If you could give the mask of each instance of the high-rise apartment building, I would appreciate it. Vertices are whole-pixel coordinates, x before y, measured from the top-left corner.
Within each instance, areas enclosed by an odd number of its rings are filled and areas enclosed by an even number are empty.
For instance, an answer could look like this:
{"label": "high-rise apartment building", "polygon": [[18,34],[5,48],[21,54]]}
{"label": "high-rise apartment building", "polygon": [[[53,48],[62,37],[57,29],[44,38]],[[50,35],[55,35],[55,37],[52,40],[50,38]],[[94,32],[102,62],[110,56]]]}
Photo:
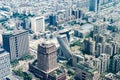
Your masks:
{"label": "high-rise apartment building", "polygon": [[101,43],[105,42],[105,36],[104,36],[100,34],[99,35],[95,35],[93,39],[97,42],[95,43]]}
{"label": "high-rise apartment building", "polygon": [[105,45],[105,49],[104,47],[105,51],[103,51],[111,56],[113,56],[113,46],[111,44],[107,43]]}
{"label": "high-rise apartment building", "polygon": [[117,50],[118,46],[117,44],[119,44],[113,41],[111,42],[113,49],[113,55],[116,55],[117,54]]}
{"label": "high-rise apartment building", "polygon": [[[96,21],[96,22],[92,24],[94,24],[93,33],[96,34],[96,33],[99,34],[104,34],[107,29],[108,25],[107,25],[102,21]],[[104,37],[103,36],[103,38],[104,38]]]}
{"label": "high-rise apartment building", "polygon": [[45,30],[45,21],[44,16],[39,16],[41,17],[35,17],[31,18],[31,30],[35,32],[35,33],[38,32],[44,32]]}
{"label": "high-rise apartment building", "polygon": [[102,44],[100,43],[98,43],[96,49],[97,47],[96,51],[96,55],[97,57],[100,56],[101,52],[102,54]]}
{"label": "high-rise apartment building", "polygon": [[12,62],[13,60],[21,58],[22,56],[28,54],[29,52],[29,42],[28,35],[28,31],[23,31],[25,30],[21,31],[11,31],[13,32],[8,31],[2,34],[3,42],[3,48],[10,53],[10,58]]}
{"label": "high-rise apartment building", "polygon": [[120,71],[120,54],[119,56],[118,54],[114,56],[113,59],[113,67],[112,68],[113,72],[117,72]]}
{"label": "high-rise apartment building", "polygon": [[85,39],[83,42],[83,51],[88,54],[93,54],[94,56],[95,50],[95,40],[94,42],[91,38],[89,39]]}
{"label": "high-rise apartment building", "polygon": [[110,55],[103,53],[102,53],[98,59],[100,60],[98,62],[99,66],[98,64],[98,69],[99,73],[103,73],[109,70],[110,60]]}

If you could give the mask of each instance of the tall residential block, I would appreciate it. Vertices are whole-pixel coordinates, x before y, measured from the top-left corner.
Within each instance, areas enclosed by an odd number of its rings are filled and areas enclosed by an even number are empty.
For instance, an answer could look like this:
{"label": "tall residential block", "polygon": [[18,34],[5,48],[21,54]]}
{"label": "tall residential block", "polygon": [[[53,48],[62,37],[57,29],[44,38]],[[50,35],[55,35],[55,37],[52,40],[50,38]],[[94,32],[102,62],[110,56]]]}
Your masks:
{"label": "tall residential block", "polygon": [[99,73],[103,73],[109,71],[110,59],[110,55],[105,53],[104,53],[100,54],[100,55],[98,59],[99,59],[99,63],[97,64],[99,64],[98,69]]}
{"label": "tall residential block", "polygon": [[10,58],[12,62],[13,60],[21,58],[22,56],[28,54],[29,52],[29,44],[28,31],[14,31],[10,32],[12,31],[6,31],[8,32],[4,32],[2,35],[3,43],[3,48],[10,53]]}
{"label": "tall residential block", "polygon": [[113,59],[113,67],[112,68],[113,72],[117,72],[120,71],[120,54],[119,56],[118,54],[114,56]]}
{"label": "tall residential block", "polygon": [[83,51],[88,54],[95,55],[94,52],[95,54],[95,40],[94,42],[91,38],[89,39],[85,39],[83,42]]}
{"label": "tall residential block", "polygon": [[31,30],[35,32],[35,33],[40,32],[44,32],[45,30],[45,20],[44,16],[42,16],[38,17],[40,16],[31,18]]}

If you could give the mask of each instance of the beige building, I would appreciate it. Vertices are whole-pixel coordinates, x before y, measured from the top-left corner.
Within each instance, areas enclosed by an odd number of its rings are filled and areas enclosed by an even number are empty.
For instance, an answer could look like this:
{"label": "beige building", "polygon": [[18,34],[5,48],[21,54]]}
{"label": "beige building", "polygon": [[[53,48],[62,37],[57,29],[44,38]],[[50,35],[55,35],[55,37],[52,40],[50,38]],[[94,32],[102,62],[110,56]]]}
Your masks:
{"label": "beige building", "polygon": [[77,75],[75,76],[81,80],[99,80],[100,74],[101,73],[97,73],[99,72],[94,68],[90,68],[84,65],[80,64],[79,64],[77,69],[77,73],[76,71]]}

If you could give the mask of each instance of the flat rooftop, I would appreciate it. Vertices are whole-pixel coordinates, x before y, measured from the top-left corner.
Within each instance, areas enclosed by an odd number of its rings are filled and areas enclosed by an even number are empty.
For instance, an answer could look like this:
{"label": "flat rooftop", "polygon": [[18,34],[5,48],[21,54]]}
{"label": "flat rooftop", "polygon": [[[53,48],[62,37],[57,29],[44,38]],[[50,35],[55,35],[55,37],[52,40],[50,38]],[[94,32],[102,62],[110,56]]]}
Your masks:
{"label": "flat rooftop", "polygon": [[91,68],[86,66],[82,64],[78,64],[77,67],[84,71],[85,71],[92,74],[93,73],[96,71],[96,68]]}
{"label": "flat rooftop", "polygon": [[7,31],[3,32],[3,35],[16,35],[27,31],[25,30],[15,30],[11,31]]}

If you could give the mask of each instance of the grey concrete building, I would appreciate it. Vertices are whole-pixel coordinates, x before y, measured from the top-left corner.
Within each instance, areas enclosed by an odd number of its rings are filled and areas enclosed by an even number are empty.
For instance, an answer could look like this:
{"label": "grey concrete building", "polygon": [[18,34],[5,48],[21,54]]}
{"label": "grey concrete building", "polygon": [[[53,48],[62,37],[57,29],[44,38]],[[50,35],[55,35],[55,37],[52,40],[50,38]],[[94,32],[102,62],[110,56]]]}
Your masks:
{"label": "grey concrete building", "polygon": [[13,32],[9,31],[5,32],[2,34],[3,42],[3,48],[10,53],[10,58],[12,62],[13,60],[21,58],[22,56],[28,54],[29,52],[29,42],[28,35],[28,31],[23,31],[25,30],[21,31],[20,30],[18,31],[11,31]]}
{"label": "grey concrete building", "polygon": [[97,45],[96,55],[97,57],[101,55],[100,54],[102,53],[102,45],[103,44],[99,43]]}
{"label": "grey concrete building", "polygon": [[76,80],[99,80],[100,75],[96,69],[94,68],[95,69],[91,68],[90,68],[84,65],[80,64],[79,64],[77,69],[76,70],[76,74],[77,72],[76,76],[78,79]]}
{"label": "grey concrete building", "polygon": [[114,56],[113,59],[113,67],[112,68],[113,72],[117,72],[120,71],[120,54],[119,56],[118,54]]}
{"label": "grey concrete building", "polygon": [[103,73],[108,71],[109,70],[110,60],[110,55],[105,53],[100,54],[100,57],[98,58],[99,60],[98,64],[100,65],[97,67],[97,68],[99,72],[99,73]]}
{"label": "grey concrete building", "polygon": [[94,52],[95,54],[95,40],[94,42],[91,38],[89,39],[85,39],[83,42],[83,51],[88,54],[95,55]]}
{"label": "grey concrete building", "polygon": [[[59,36],[57,36],[57,39],[60,46],[60,50],[61,52],[60,53],[62,54],[63,57],[65,57],[66,59],[70,59],[72,57],[72,52],[69,45],[69,43],[67,38],[66,35],[59,35]],[[61,56],[61,55],[60,55]]]}

